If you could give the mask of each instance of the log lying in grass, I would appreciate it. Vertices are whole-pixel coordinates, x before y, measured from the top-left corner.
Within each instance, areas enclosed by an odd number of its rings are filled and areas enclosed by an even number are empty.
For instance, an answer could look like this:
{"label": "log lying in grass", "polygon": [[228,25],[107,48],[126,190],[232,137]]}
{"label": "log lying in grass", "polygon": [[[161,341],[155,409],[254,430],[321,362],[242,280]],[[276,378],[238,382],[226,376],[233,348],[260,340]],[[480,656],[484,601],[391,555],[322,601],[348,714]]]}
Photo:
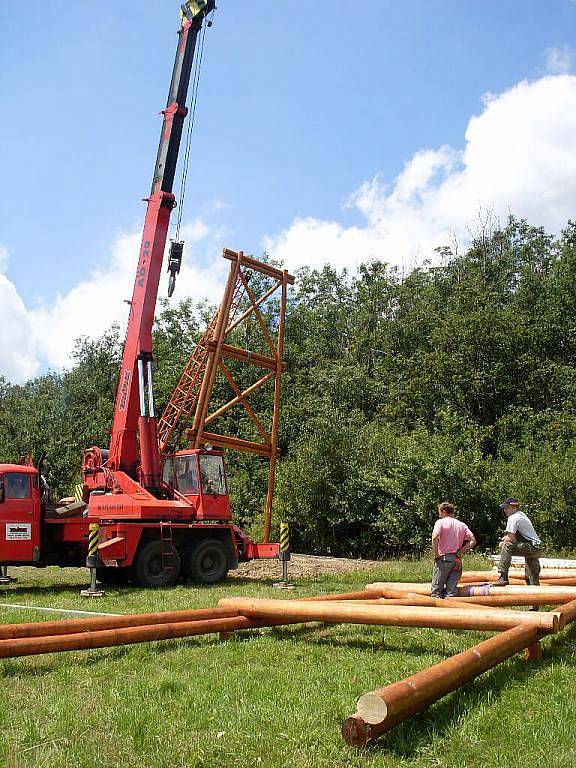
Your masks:
{"label": "log lying in grass", "polygon": [[511,585],[504,587],[496,587],[492,585],[477,586],[465,585],[459,588],[459,596],[475,596],[488,594],[491,595],[510,595],[530,597],[536,597],[541,596],[558,601],[566,602],[576,599],[576,586],[549,585],[531,586],[525,585],[523,586]]}
{"label": "log lying in grass", "polygon": [[480,604],[468,603],[458,598],[444,599],[440,599],[413,593],[399,593],[390,592],[395,597],[383,597],[371,599],[357,600],[346,601],[350,604],[400,605],[423,606],[442,608],[459,607],[474,610],[490,610],[490,607]]}
{"label": "log lying in grass", "polygon": [[345,593],[334,593],[303,598],[300,599],[307,602],[323,601],[344,601],[353,600],[374,599],[382,596],[382,591],[378,589],[363,589],[365,590]]}
{"label": "log lying in grass", "polygon": [[[501,574],[490,571],[486,572],[473,572],[463,573],[458,583],[461,584],[481,584],[496,582]],[[509,574],[509,583],[512,584],[525,585],[526,583],[524,575],[515,575]]]}
{"label": "log lying in grass", "polygon": [[0,640],[0,659],[65,651],[80,650],[133,644],[216,633],[226,633],[238,630],[260,628],[300,622],[283,619],[276,621],[272,620],[263,622],[240,615],[233,617],[151,625],[92,631],[54,636],[28,637],[6,640]]}
{"label": "log lying in grass", "polygon": [[0,658],[5,658],[73,650],[80,650],[185,637],[215,632],[230,631],[251,627],[254,623],[241,616],[223,618],[174,623],[91,631],[54,636],[28,637],[0,641]]}
{"label": "log lying in grass", "polygon": [[[568,599],[565,594],[556,597],[545,594],[537,595],[532,594],[527,596],[521,593],[509,594],[494,594],[497,590],[491,590],[492,594],[482,594],[474,596],[460,596],[456,598],[447,597],[443,600],[448,605],[454,603],[465,607],[469,607],[473,605],[491,607],[512,607],[562,605]],[[382,589],[383,596],[389,598],[395,598],[405,595],[416,595],[419,593],[405,592],[399,589],[402,584],[398,584],[396,588],[392,589]],[[419,595],[420,597],[425,598],[425,595]]]}
{"label": "log lying in grass", "polygon": [[224,598],[219,601],[219,606],[225,608],[238,608],[240,613],[246,616],[263,620],[285,620],[290,623],[316,621],[331,623],[349,623],[394,626],[426,627],[452,629],[470,629],[484,631],[508,630],[522,622],[546,632],[555,633],[564,626],[560,614],[551,612],[528,614],[524,612],[497,610],[471,610],[467,608],[452,608],[440,609],[424,606],[347,604],[343,602],[310,602],[295,600],[272,600],[252,598]]}
{"label": "log lying in grass", "polygon": [[[576,569],[545,568],[541,568],[540,575],[540,580],[553,580],[565,578],[576,579]],[[464,571],[463,576],[473,576],[479,579],[484,579],[489,575],[494,576],[498,578],[499,574],[497,570],[486,570],[484,571]],[[513,567],[509,571],[509,576],[517,578],[524,579],[525,571],[524,567]]]}
{"label": "log lying in grass", "polygon": [[360,746],[383,734],[443,696],[455,690],[484,672],[536,642],[540,633],[535,627],[518,626],[499,634],[467,650],[401,681],[364,695],[358,700],[357,713],[345,719],[341,734],[349,745]]}
{"label": "log lying in grass", "polygon": [[576,619],[576,599],[570,602],[563,605],[558,608],[557,612],[560,613],[563,618],[565,625],[572,622]]}
{"label": "log lying in grass", "polygon": [[[576,586],[555,586],[547,585],[537,586],[520,586],[512,585],[504,587],[496,587],[488,585],[478,587],[470,585],[463,585],[458,588],[459,598],[470,596],[486,596],[517,595],[532,599],[536,597],[546,597],[555,603],[564,603],[576,598]],[[431,586],[429,583],[377,582],[367,585],[366,590],[380,589],[384,592],[392,590],[413,592],[418,594],[429,595]]]}
{"label": "log lying in grass", "polygon": [[72,634],[90,631],[161,624],[176,623],[238,616],[238,611],[233,609],[210,608],[206,609],[170,611],[142,614],[130,614],[114,617],[101,616],[69,620],[47,621],[0,625],[0,640],[28,637],[39,637]]}
{"label": "log lying in grass", "polygon": [[[553,586],[576,586],[576,573],[565,569],[556,571],[544,570],[540,571],[540,582],[542,585],[547,584]],[[489,583],[497,581],[500,575],[497,571],[464,571],[460,579],[460,584],[477,583]],[[526,584],[524,570],[514,569],[509,570],[509,583]]]}
{"label": "log lying in grass", "polygon": [[[494,582],[480,581],[473,581],[469,582],[461,581],[457,584],[459,589],[463,588],[472,587],[483,587],[492,586]],[[520,579],[510,578],[508,584],[514,586],[523,587],[527,586],[527,585],[524,579]]]}
{"label": "log lying in grass", "polygon": [[[457,598],[459,604],[468,605],[482,605],[491,607],[538,606],[561,605],[566,601],[566,597],[555,598],[548,595],[542,595],[524,596],[520,594],[505,595],[503,594],[488,594],[490,595],[468,596],[461,596]],[[446,602],[450,603],[453,598],[447,598]]]}

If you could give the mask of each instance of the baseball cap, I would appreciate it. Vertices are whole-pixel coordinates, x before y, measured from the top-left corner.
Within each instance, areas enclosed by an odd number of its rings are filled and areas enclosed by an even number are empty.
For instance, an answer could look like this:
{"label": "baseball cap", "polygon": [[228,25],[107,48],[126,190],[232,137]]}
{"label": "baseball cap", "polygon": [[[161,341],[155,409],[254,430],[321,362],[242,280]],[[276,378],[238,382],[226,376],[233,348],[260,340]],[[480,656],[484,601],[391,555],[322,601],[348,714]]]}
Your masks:
{"label": "baseball cap", "polygon": [[517,498],[513,497],[509,497],[498,506],[502,509],[505,509],[506,506],[511,505],[519,505],[519,502]]}

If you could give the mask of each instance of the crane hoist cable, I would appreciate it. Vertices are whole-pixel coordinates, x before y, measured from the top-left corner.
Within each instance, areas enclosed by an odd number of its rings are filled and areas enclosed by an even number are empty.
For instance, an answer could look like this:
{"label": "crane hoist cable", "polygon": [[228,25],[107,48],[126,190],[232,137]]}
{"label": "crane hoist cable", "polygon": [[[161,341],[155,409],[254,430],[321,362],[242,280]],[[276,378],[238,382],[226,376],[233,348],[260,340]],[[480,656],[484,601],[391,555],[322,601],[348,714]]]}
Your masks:
{"label": "crane hoist cable", "polygon": [[195,60],[192,78],[192,84],[186,140],[181,179],[179,208],[178,212],[174,237],[171,241],[168,264],[169,277],[168,296],[172,296],[175,287],[176,277],[180,270],[182,259],[184,242],[180,240],[180,234],[186,190],[191,147],[192,134],[194,129],[201,71],[204,53],[206,33],[207,28],[212,26],[214,11],[212,11],[211,17],[203,22],[199,54]]}

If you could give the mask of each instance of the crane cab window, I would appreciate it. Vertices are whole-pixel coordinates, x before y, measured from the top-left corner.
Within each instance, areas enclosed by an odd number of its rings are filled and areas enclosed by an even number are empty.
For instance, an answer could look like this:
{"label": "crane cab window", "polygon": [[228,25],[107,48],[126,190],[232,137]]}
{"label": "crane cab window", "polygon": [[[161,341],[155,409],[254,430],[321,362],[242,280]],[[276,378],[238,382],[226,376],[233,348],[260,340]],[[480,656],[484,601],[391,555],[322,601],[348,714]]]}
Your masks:
{"label": "crane cab window", "polygon": [[196,456],[191,454],[190,456],[177,456],[174,461],[175,469],[176,489],[181,493],[185,495],[198,495],[198,476]]}
{"label": "crane cab window", "polygon": [[184,495],[196,495],[199,493],[198,482],[197,458],[195,454],[171,457],[164,459],[163,466],[163,481]]}
{"label": "crane cab window", "polygon": [[222,456],[208,455],[200,455],[200,472],[202,484],[202,492],[207,494],[222,495],[227,494],[223,460]]}
{"label": "crane cab window", "polygon": [[30,478],[28,474],[24,473],[6,473],[4,477],[4,491],[6,499],[27,499],[31,498]]}
{"label": "crane cab window", "polygon": [[167,458],[163,460],[162,480],[171,487],[175,487],[174,474],[174,462],[173,458]]}

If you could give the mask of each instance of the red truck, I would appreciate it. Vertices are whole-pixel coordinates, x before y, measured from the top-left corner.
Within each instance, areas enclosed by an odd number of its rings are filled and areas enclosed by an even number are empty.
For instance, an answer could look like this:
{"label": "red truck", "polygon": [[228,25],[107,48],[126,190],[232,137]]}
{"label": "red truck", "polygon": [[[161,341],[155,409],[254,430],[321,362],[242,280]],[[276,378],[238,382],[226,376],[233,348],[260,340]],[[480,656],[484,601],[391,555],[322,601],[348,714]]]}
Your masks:
{"label": "red truck", "polygon": [[[87,559],[89,524],[99,524],[98,576],[101,581],[118,583],[132,578],[143,586],[165,586],[175,584],[181,577],[208,584],[220,581],[240,562],[259,557],[277,557],[278,544],[253,542],[232,522],[223,452],[202,447],[162,455],[159,447],[152,381],[152,328],[170,216],[176,202],[172,191],[184,121],[187,113],[186,102],[197,39],[215,6],[213,0],[188,0],[181,8],[182,19],[174,67],[146,215],[121,366],[109,449],[94,447],[84,452],[82,500],[52,505],[40,470],[29,461],[0,465],[0,566],[83,566]],[[180,266],[183,243],[173,242],[169,251],[170,293]]]}

